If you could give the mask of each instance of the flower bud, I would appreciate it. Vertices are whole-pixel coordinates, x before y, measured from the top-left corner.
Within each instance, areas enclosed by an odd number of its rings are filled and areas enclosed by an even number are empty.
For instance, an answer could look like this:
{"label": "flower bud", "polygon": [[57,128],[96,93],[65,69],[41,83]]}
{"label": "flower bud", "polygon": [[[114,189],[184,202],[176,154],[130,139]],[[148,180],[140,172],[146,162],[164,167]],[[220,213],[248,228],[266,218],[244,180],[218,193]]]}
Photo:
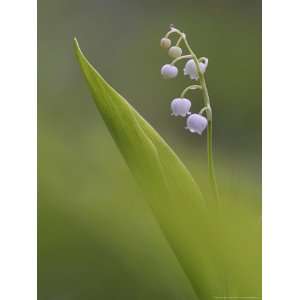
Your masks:
{"label": "flower bud", "polygon": [[168,49],[171,45],[171,40],[168,38],[162,38],[160,42],[160,46],[165,49]]}
{"label": "flower bud", "polygon": [[189,99],[183,98],[176,98],[172,100],[171,105],[171,111],[172,111],[171,115],[184,117],[190,114],[191,102]]}
{"label": "flower bud", "polygon": [[177,67],[169,64],[164,65],[161,69],[161,73],[164,79],[168,79],[175,78],[177,76],[178,72],[178,71]]}
{"label": "flower bud", "polygon": [[191,114],[187,119],[187,124],[186,129],[193,133],[197,133],[200,135],[201,135],[203,131],[204,131],[208,124],[208,123],[207,119],[203,116],[199,114]]}
{"label": "flower bud", "polygon": [[[186,75],[190,76],[190,79],[193,80],[198,80],[199,77],[197,71],[196,65],[194,61],[194,59],[189,59],[185,65],[184,70],[184,75]],[[204,74],[208,65],[208,59],[206,58],[203,59],[206,61],[202,62],[202,61],[197,64],[199,64],[199,68],[201,73]]]}
{"label": "flower bud", "polygon": [[177,58],[181,56],[182,54],[182,50],[181,48],[177,46],[174,46],[170,48],[168,52],[169,56],[172,58]]}

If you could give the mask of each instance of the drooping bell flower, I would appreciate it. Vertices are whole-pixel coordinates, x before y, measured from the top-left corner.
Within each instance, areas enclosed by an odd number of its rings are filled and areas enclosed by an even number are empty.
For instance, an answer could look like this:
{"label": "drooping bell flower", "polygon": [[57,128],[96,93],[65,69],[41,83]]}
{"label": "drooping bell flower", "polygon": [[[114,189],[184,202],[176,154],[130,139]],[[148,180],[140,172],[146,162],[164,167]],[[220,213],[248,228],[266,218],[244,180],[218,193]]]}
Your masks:
{"label": "drooping bell flower", "polygon": [[186,129],[193,133],[197,133],[197,134],[201,135],[202,133],[206,128],[208,124],[208,122],[206,118],[200,114],[191,114],[187,119],[187,123]]}
{"label": "drooping bell flower", "polygon": [[189,99],[183,98],[176,98],[172,100],[171,105],[171,111],[172,111],[171,115],[175,116],[179,116],[186,117],[186,116],[191,114],[190,111],[191,106],[191,102]]}
{"label": "drooping bell flower", "polygon": [[178,73],[178,70],[176,66],[169,64],[164,65],[161,69],[161,73],[164,79],[171,79],[176,77]]}
{"label": "drooping bell flower", "polygon": [[[191,59],[187,61],[183,70],[184,71],[184,75],[188,75],[189,76],[191,80],[198,80],[199,77],[197,71],[196,65],[194,59]],[[201,73],[204,74],[207,68],[208,64],[208,60],[207,58],[203,58],[198,64],[199,64],[199,68]]]}

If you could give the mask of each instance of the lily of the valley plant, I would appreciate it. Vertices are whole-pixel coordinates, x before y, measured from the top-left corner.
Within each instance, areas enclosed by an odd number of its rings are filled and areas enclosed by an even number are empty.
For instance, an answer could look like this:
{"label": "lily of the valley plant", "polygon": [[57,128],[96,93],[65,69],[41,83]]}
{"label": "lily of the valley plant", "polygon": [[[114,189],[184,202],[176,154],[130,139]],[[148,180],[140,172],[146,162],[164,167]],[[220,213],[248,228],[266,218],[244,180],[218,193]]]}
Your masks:
{"label": "lily of the valley plant", "polygon": [[[173,150],[154,128],[140,115],[136,109],[101,76],[84,55],[76,39],[74,43],[76,55],[82,71],[90,89],[96,105],[103,119],[135,180],[157,223],[175,256],[171,253],[182,269],[183,279],[194,292],[195,296],[181,298],[188,299],[198,299],[231,298],[246,298],[255,294],[260,286],[260,254],[255,242],[259,241],[258,221],[253,222],[253,215],[239,206],[234,207],[233,203],[228,207],[225,200],[220,211],[216,214],[214,202],[210,195],[204,196],[199,185],[195,181],[192,175]],[[183,89],[182,93],[171,101],[172,116],[186,118],[186,127],[188,131],[194,133],[194,137],[204,140],[202,135],[206,134],[207,144],[209,178],[216,203],[218,203],[218,195],[214,172],[212,127],[213,113],[205,80],[208,68],[208,59],[195,54],[183,32],[172,26],[161,40],[161,47],[168,50],[171,60],[169,64],[164,65],[161,69],[162,76],[167,79],[176,77],[181,73],[191,79],[193,84]],[[193,92],[199,92],[199,98],[203,104],[200,112],[195,112],[189,96]],[[224,222],[225,215],[227,220],[246,220],[237,227],[235,222]],[[179,71],[177,62],[185,62],[183,70]],[[247,239],[243,238],[247,232]]]}
{"label": "lily of the valley plant", "polygon": [[[194,52],[188,42],[186,34],[171,25],[169,30],[161,40],[160,44],[163,49],[168,49],[168,54],[173,60],[171,63],[163,65],[161,69],[161,73],[164,79],[171,79],[176,77],[179,72],[176,63],[182,60],[187,60],[183,70],[183,74],[189,77],[191,80],[198,81],[198,84],[194,84],[187,87],[183,90],[180,96],[171,101],[171,107],[172,115],[175,116],[187,117],[186,122],[186,129],[193,133],[201,135],[207,127],[207,144],[208,162],[209,178],[216,199],[218,199],[218,193],[215,175],[213,157],[212,119],[213,116],[211,104],[205,79],[205,75],[208,65],[208,59],[205,57],[198,57]],[[190,100],[184,95],[191,90],[200,90],[202,93],[204,105],[199,113],[191,113],[190,111],[192,104]],[[170,36],[174,36],[177,40],[173,46]],[[183,55],[183,49],[179,46],[183,43],[187,53]]]}

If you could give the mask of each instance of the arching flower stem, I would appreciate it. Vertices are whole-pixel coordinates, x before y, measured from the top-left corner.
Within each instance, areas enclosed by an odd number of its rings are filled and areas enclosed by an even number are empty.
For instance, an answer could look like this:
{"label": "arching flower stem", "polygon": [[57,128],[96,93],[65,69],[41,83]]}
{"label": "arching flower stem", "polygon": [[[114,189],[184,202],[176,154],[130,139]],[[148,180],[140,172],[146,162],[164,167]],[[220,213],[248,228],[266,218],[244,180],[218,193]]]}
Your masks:
{"label": "arching flower stem", "polygon": [[201,114],[201,115],[206,111],[207,111],[206,114],[212,113],[210,112],[210,108],[208,107],[204,107],[200,110],[199,114]]}
{"label": "arching flower stem", "polygon": [[185,55],[181,56],[177,58],[174,59],[171,63],[171,65],[175,65],[178,61],[185,59],[189,59],[192,58],[192,55]]}
{"label": "arching flower stem", "polygon": [[176,44],[176,46],[179,46],[181,42],[183,39],[182,35],[181,35],[178,40]]}
{"label": "arching flower stem", "polygon": [[203,88],[199,85],[193,85],[186,87],[182,92],[180,96],[180,98],[184,98],[185,95],[187,91],[192,90],[201,89]]}
{"label": "arching flower stem", "polygon": [[187,40],[186,35],[177,29],[171,26],[171,30],[166,34],[168,35],[174,32],[175,33],[179,34],[182,38],[191,57],[194,60],[199,78],[199,82],[201,87],[202,92],[204,101],[204,104],[207,109],[207,117],[208,121],[207,134],[207,144],[208,166],[209,178],[213,193],[215,198],[218,203],[219,201],[219,194],[215,174],[213,155],[213,136],[212,115],[212,111],[207,87],[204,74],[200,72],[200,70],[197,57],[190,46]]}
{"label": "arching flower stem", "polygon": [[183,37],[182,38],[186,35],[174,27],[173,26],[169,26],[172,28],[166,33],[165,37],[168,38],[171,34],[175,33],[179,35],[179,37]]}

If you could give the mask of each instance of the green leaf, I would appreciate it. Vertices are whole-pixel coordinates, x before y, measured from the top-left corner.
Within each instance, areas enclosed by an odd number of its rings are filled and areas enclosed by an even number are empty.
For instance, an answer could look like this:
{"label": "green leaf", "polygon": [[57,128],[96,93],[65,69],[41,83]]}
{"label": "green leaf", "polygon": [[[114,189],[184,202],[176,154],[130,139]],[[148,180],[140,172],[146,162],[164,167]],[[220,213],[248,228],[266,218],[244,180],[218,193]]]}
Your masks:
{"label": "green leaf", "polygon": [[98,109],[127,164],[146,198],[149,205],[164,235],[177,258],[179,263],[199,298],[204,299],[214,296],[219,287],[217,282],[218,272],[212,257],[214,247],[209,237],[211,228],[206,220],[205,205],[203,198],[198,186],[185,166],[163,139],[153,128],[130,104],[107,83],[88,61],[80,50],[78,43],[75,38],[75,51],[83,73],[87,81]]}

